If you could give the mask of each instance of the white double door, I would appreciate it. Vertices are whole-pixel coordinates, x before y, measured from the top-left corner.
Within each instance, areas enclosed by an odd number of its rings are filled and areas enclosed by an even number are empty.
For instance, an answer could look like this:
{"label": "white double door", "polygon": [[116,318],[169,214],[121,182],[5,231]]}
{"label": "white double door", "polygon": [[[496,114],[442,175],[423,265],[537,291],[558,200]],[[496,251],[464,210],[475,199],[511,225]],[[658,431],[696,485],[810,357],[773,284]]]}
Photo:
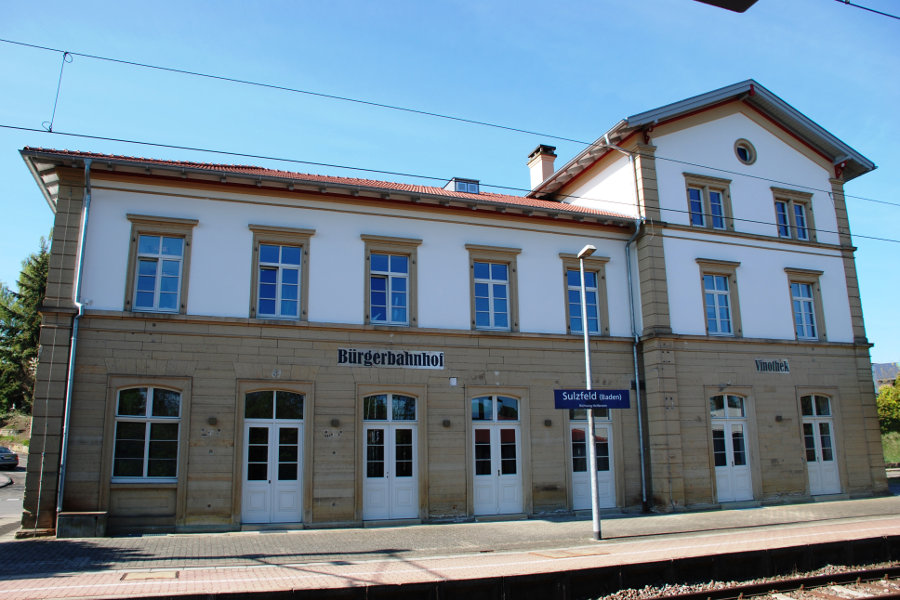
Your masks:
{"label": "white double door", "polygon": [[251,524],[272,523],[293,523],[302,521],[303,437],[303,425],[295,421],[249,420],[245,421],[244,438],[242,500],[242,522]]}
{"label": "white double door", "polygon": [[372,520],[415,518],[419,517],[418,502],[418,468],[416,454],[417,431],[414,424],[377,423],[364,426],[365,461],[363,483],[363,520]]}
{"label": "white double door", "polygon": [[833,423],[831,418],[804,418],[802,423],[810,491],[810,495],[836,494],[842,492],[838,467],[834,452]]}
{"label": "white double door", "polygon": [[474,494],[473,509],[475,515],[515,514],[523,512],[523,495],[522,486],[520,430],[518,425],[498,424],[481,424],[473,426],[474,460]]}
{"label": "white double door", "polygon": [[715,419],[712,425],[713,449],[718,502],[725,502],[749,500],[753,499],[752,477],[746,439],[746,419]]}
{"label": "white double door", "polygon": [[[592,508],[590,473],[587,442],[588,436],[588,422],[583,422],[570,423],[572,499],[574,510],[583,510]],[[611,426],[609,422],[595,423],[595,446],[597,454],[597,472],[598,506],[602,508],[616,507]]]}

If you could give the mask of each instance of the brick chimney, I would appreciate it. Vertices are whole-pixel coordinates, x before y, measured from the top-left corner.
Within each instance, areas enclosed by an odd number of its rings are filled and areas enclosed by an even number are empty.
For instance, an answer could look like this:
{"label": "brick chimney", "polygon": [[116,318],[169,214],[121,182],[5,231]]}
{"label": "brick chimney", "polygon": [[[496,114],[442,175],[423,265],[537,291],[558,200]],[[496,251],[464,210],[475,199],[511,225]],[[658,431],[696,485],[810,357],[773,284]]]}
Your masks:
{"label": "brick chimney", "polygon": [[554,173],[554,161],[557,156],[555,153],[555,147],[541,144],[528,157],[528,165],[530,172],[530,177],[531,189],[534,189]]}

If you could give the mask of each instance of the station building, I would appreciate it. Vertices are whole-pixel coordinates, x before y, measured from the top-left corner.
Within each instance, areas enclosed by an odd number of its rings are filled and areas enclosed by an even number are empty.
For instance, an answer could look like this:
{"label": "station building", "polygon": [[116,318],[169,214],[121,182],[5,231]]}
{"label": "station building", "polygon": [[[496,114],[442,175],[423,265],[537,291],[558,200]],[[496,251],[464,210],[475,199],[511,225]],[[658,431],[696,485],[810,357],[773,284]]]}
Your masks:
{"label": "station building", "polygon": [[[612,511],[674,510],[879,494],[887,491],[873,387],[843,186],[876,166],[752,79],[624,119],[558,169],[553,147],[540,145],[528,159],[533,190],[522,196],[487,193],[472,179],[454,179],[444,188],[263,169],[28,148],[21,153],[55,215],[48,289],[44,307],[23,527],[108,534],[131,531],[225,531],[271,525],[319,527],[543,515],[590,509],[585,411],[555,409],[554,390],[585,388],[582,327],[589,327],[594,389],[630,390],[629,408],[595,411],[600,505]],[[588,318],[582,323],[577,253],[589,243],[597,250],[585,260]]]}

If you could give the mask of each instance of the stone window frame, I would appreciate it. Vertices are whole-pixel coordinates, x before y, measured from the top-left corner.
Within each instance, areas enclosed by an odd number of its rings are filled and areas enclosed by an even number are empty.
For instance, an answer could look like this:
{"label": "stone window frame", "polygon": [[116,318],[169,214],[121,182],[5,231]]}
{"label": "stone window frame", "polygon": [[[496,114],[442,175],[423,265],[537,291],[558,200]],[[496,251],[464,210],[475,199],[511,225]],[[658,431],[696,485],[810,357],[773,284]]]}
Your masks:
{"label": "stone window frame", "polygon": [[[813,210],[812,193],[804,192],[771,186],[773,197],[773,207],[775,218],[776,235],[779,239],[796,241],[804,243],[816,243],[816,231]],[[803,206],[804,217],[806,222],[804,229],[806,232],[807,238],[800,237],[796,223],[795,206]],[[780,202],[785,205],[787,224],[779,223],[778,211],[777,207]],[[786,227],[788,235],[781,234]]]}
{"label": "stone window frame", "polygon": [[[589,332],[589,335],[610,336],[608,297],[607,285],[605,272],[606,266],[610,259],[609,257],[593,256],[584,259],[585,271],[596,273],[597,284],[598,316],[600,320],[598,333]],[[572,320],[571,309],[568,296],[569,289],[568,282],[568,270],[580,271],[579,260],[576,255],[567,253],[560,253],[563,270],[563,287],[566,316],[566,330],[568,335],[583,335],[583,331],[573,331],[571,326]]]}
{"label": "stone window frame", "polygon": [[[484,331],[515,332],[519,331],[518,297],[517,255],[521,253],[521,249],[471,244],[466,244],[465,247],[469,254],[470,306],[470,316],[472,330]],[[483,262],[497,264],[506,264],[508,268],[508,308],[509,328],[494,328],[480,327],[476,325],[475,294],[475,262]]]}
{"label": "stone window frame", "polygon": [[[731,180],[692,173],[684,172],[687,207],[688,225],[694,228],[716,231],[734,231],[734,220],[730,190]],[[722,211],[723,227],[714,227],[713,218],[710,202],[710,191],[718,192],[721,196],[722,202]],[[702,216],[703,224],[694,224],[690,193],[690,189],[699,189],[703,206]]]}
{"label": "stone window frame", "polygon": [[[418,303],[417,250],[422,243],[422,239],[382,236],[364,234],[360,236],[365,245],[364,315],[364,322],[371,325],[393,327],[418,327]],[[371,320],[371,254],[406,255],[410,261],[407,276],[407,323]]]}
{"label": "stone window frame", "polygon": [[[132,376],[117,375],[110,376],[107,384],[106,417],[104,428],[101,474],[102,480],[114,486],[125,486],[182,487],[186,481],[188,472],[187,461],[188,460],[191,405],[191,379],[186,377]],[[175,478],[141,477],[113,477],[113,464],[115,453],[115,436],[116,424],[121,419],[117,414],[119,394],[123,390],[142,387],[167,389],[180,393],[180,415],[177,420],[179,424],[178,451],[176,474]],[[108,492],[109,486],[104,487]]]}
{"label": "stone window frame", "polygon": [[[309,272],[310,239],[317,232],[313,229],[290,228],[250,224],[248,227],[252,233],[251,288],[249,311],[250,318],[257,318],[271,320],[304,322],[308,320]],[[261,244],[268,244],[301,247],[301,259],[299,279],[300,288],[298,317],[258,316],[259,272],[259,249]]]}
{"label": "stone window frame", "polygon": [[[124,302],[124,310],[131,312],[145,312],[167,314],[186,314],[190,269],[193,228],[198,225],[200,220],[135,214],[127,214],[126,217],[131,224],[130,240]],[[178,311],[173,311],[142,308],[134,309],[134,299],[137,281],[136,274],[138,259],[138,243],[141,235],[152,235],[183,238],[184,242],[179,288]]]}
{"label": "stone window frame", "polygon": [[[822,299],[823,295],[821,290],[820,279],[824,272],[820,270],[786,267],[784,270],[787,276],[789,305],[792,325],[795,338],[800,341],[827,341],[827,336]],[[801,337],[797,331],[796,318],[794,308],[794,298],[792,288],[793,283],[807,284],[811,286],[814,324],[816,331],[816,337]]]}
{"label": "stone window frame", "polygon": [[[703,320],[707,335],[717,337],[742,337],[742,333],[737,276],[737,270],[741,263],[739,262],[705,258],[696,258],[700,271],[701,306],[703,313]],[[728,292],[729,307],[731,319],[731,333],[708,332],[708,320],[706,316],[706,291],[704,279],[704,275],[717,275],[727,277],[729,287]]]}
{"label": "stone window frame", "polygon": [[[757,158],[756,149],[750,141],[744,138],[740,138],[734,142],[734,151],[737,158],[743,165],[753,165]],[[746,159],[742,157],[740,151],[743,150],[747,155]]]}

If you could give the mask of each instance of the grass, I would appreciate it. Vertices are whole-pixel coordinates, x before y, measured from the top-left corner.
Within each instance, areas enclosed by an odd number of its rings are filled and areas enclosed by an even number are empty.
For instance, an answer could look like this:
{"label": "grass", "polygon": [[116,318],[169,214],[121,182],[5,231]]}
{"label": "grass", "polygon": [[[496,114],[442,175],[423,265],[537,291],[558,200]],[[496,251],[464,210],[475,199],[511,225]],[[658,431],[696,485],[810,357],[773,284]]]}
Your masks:
{"label": "grass", "polygon": [[28,447],[30,440],[30,423],[31,417],[20,413],[9,413],[0,416],[0,429],[9,429],[19,433],[14,433],[0,436],[0,445],[22,447]]}
{"label": "grass", "polygon": [[900,464],[900,432],[892,432],[882,435],[882,443],[885,462],[888,464]]}

